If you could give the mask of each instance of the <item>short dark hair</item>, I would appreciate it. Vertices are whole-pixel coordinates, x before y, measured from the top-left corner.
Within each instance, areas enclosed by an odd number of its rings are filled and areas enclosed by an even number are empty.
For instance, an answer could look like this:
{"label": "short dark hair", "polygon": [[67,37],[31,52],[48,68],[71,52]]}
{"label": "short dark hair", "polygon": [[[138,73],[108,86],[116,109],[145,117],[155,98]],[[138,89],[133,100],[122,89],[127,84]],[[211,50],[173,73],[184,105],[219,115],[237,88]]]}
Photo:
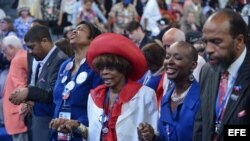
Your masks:
{"label": "short dark hair", "polygon": [[129,32],[131,32],[139,28],[139,26],[142,30],[142,27],[139,22],[135,21],[130,21],[132,22],[129,22],[126,26],[125,30]]}
{"label": "short dark hair", "polygon": [[42,41],[43,38],[47,38],[51,43],[52,41],[52,40],[51,36],[49,32],[49,28],[45,26],[41,25],[37,25],[32,27],[31,27],[27,33],[25,34],[24,39],[25,42],[30,42],[28,41],[34,42],[38,42]]}
{"label": "short dark hair", "polygon": [[226,9],[219,10],[219,11],[215,13],[216,15],[220,16],[221,14],[227,16],[230,24],[229,31],[232,37],[234,38],[238,36],[239,34],[243,34],[244,38],[244,40],[246,40],[248,29],[246,24],[242,17],[237,13],[235,12],[231,9],[226,8]]}
{"label": "short dark hair", "polygon": [[3,18],[2,21],[4,21],[8,23],[9,25],[9,29],[7,30],[15,32],[15,30],[13,24],[13,19],[9,16],[7,16]]}
{"label": "short dark hair", "polygon": [[154,43],[149,43],[145,45],[142,49],[142,51],[146,59],[148,67],[151,68],[151,66],[157,66],[159,70],[160,67],[162,67],[166,54],[166,53],[165,49],[156,43],[152,42]]}
{"label": "short dark hair", "polygon": [[128,74],[130,74],[132,70],[132,66],[130,62],[126,59],[120,56],[112,54],[104,54],[99,56],[98,56],[93,60],[92,64],[95,71],[100,72],[103,68],[107,67],[108,68],[113,68],[122,73],[126,76],[128,76]]}
{"label": "short dark hair", "polygon": [[47,21],[40,19],[35,19],[31,22],[34,23],[38,23],[40,25],[47,26],[48,27],[49,26]]}
{"label": "short dark hair", "polygon": [[89,39],[93,39],[102,33],[101,32],[94,24],[93,24],[89,22],[85,21],[82,21],[76,25],[78,26],[84,24],[85,25],[89,28],[90,34],[89,32],[90,36],[89,34]]}

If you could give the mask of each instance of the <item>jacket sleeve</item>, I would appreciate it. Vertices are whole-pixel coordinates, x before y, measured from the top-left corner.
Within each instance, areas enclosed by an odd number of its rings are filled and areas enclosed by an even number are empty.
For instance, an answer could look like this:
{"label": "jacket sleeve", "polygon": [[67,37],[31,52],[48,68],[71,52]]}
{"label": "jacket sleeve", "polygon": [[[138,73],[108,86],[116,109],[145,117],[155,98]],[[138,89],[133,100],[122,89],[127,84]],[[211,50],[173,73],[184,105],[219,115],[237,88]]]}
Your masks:
{"label": "jacket sleeve", "polygon": [[[148,116],[145,116],[146,120],[146,122],[150,124],[153,127],[155,134],[158,134],[157,126],[158,124],[158,117],[159,119],[158,114],[159,116],[158,111],[157,104],[156,95],[153,89],[147,90],[148,92],[148,93],[146,97],[146,102],[145,109],[147,110],[146,115]],[[150,95],[152,96],[149,96]]]}
{"label": "jacket sleeve", "polygon": [[43,89],[37,87],[31,86],[28,87],[29,91],[28,95],[27,100],[35,101],[36,102],[51,103],[53,102],[53,98],[52,91],[47,91]]}

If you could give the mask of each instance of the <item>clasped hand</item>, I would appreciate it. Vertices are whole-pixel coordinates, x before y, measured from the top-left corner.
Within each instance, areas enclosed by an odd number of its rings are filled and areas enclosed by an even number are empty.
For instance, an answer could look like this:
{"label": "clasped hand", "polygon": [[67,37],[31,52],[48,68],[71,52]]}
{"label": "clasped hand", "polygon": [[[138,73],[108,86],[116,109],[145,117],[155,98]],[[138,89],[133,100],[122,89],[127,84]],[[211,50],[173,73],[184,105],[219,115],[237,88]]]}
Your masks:
{"label": "clasped hand", "polygon": [[11,94],[9,98],[9,101],[14,104],[16,105],[20,105],[20,104],[25,102],[25,101],[28,96],[28,88],[18,88],[14,90]]}
{"label": "clasped hand", "polygon": [[66,133],[71,133],[77,128],[81,125],[80,124],[78,121],[74,120],[65,119],[61,118],[55,118],[57,119],[52,119],[49,125],[49,128],[51,128],[59,132]]}

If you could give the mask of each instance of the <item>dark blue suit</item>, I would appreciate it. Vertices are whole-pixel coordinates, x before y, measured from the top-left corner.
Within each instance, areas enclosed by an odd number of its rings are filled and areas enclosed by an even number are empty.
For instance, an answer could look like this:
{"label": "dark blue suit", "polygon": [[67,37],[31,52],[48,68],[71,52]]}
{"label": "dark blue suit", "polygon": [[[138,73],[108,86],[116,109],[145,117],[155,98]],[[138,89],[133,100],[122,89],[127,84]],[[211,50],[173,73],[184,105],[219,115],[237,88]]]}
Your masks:
{"label": "dark blue suit", "polygon": [[[54,88],[54,99],[55,107],[54,118],[57,118],[62,107],[63,103],[62,94],[67,83],[72,80],[76,82],[77,76],[82,73],[84,72],[88,73],[85,81],[81,83],[75,83],[75,87],[74,88],[70,93],[70,95],[65,104],[70,105],[71,113],[71,119],[76,120],[87,126],[88,126],[87,107],[87,102],[90,91],[92,89],[99,85],[102,81],[99,75],[94,72],[88,65],[87,62],[84,63],[80,66],[78,71],[72,77],[70,72],[65,69],[67,65],[71,60],[72,62],[72,58],[67,60],[61,65],[60,70],[58,74],[58,78],[56,82],[56,84]],[[82,141],[82,137],[78,135],[74,135],[74,137],[70,140],[73,141]],[[69,78],[65,81],[67,82],[62,83],[62,79],[66,76]]]}
{"label": "dark blue suit", "polygon": [[199,86],[199,85],[196,80],[194,80],[191,87],[186,96],[182,104],[177,107],[172,113],[171,110],[170,104],[171,100],[171,96],[175,88],[173,86],[164,96],[162,100],[161,105],[160,117],[158,127],[160,135],[158,139],[160,141],[168,141],[169,138],[172,141],[191,141],[192,139],[192,134],[194,123],[194,121],[196,113],[200,107]]}

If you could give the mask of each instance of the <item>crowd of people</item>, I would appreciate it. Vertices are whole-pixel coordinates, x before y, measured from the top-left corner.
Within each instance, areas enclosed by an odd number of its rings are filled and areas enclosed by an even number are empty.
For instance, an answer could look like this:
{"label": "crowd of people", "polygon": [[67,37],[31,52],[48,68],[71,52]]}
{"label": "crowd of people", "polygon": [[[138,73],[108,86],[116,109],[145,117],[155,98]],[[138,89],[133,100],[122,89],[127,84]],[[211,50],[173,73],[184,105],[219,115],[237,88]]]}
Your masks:
{"label": "crowd of people", "polygon": [[[17,19],[4,15],[0,20],[0,126],[5,128],[12,141],[146,141],[223,141],[225,137],[223,132],[226,125],[250,125],[250,62],[248,25],[250,1],[205,0],[175,0],[169,1],[159,0],[36,0],[32,3],[28,0],[19,0],[17,9],[18,15]],[[59,39],[55,41],[54,36],[55,34]]]}

